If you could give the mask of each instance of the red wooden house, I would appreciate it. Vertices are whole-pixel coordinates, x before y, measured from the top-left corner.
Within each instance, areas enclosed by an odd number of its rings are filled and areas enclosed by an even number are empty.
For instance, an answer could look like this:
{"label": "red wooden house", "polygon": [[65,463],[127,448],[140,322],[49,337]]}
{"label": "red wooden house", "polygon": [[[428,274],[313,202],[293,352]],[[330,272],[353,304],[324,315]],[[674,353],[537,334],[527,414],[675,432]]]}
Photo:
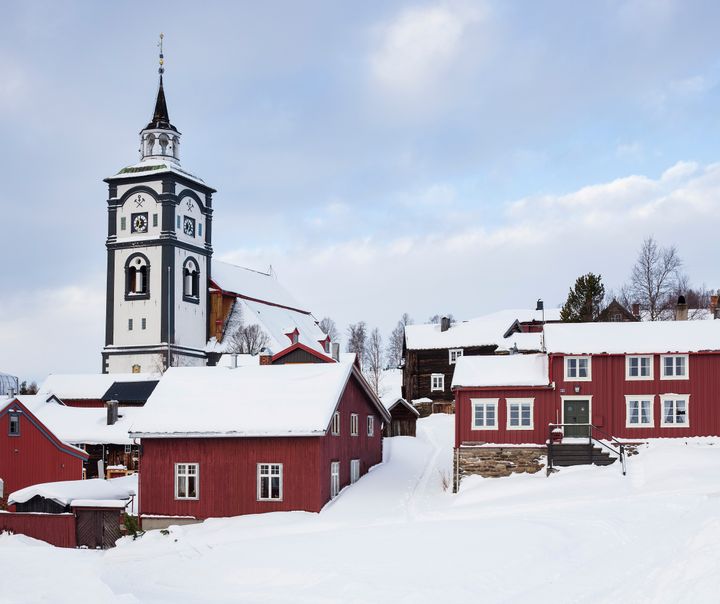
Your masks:
{"label": "red wooden house", "polygon": [[22,397],[0,401],[0,478],[3,482],[5,498],[9,493],[33,484],[66,480],[75,480],[83,478],[83,463],[89,458],[87,453],[61,440],[33,414],[30,404],[24,404],[21,400],[34,401],[40,397]]}
{"label": "red wooden house", "polygon": [[[456,399],[456,447],[467,441],[503,444],[546,443],[549,424],[591,424],[610,436],[628,439],[667,437],[720,436],[720,408],[716,405],[720,395],[720,321],[677,321],[644,323],[595,323],[547,325],[545,329],[546,354],[466,358],[458,361],[453,383]],[[564,428],[565,437],[585,435],[588,430],[570,425]]]}
{"label": "red wooden house", "polygon": [[130,434],[141,439],[140,478],[140,512],[144,528],[157,528],[181,522],[192,522],[208,518],[277,511],[303,510],[317,512],[345,486],[354,482],[382,460],[382,426],[390,417],[353,363],[332,363],[262,365],[228,369],[219,367],[197,368],[172,368],[166,372]]}

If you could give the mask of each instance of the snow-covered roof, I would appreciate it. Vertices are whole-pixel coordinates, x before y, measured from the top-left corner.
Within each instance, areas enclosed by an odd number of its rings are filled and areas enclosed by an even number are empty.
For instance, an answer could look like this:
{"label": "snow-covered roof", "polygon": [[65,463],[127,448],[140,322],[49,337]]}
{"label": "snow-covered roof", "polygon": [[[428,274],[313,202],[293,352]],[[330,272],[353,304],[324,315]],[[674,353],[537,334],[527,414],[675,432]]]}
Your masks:
{"label": "snow-covered roof", "polygon": [[[211,280],[223,291],[244,297],[284,306],[307,313],[309,313],[286,289],[282,287],[274,276],[270,274],[216,260],[213,260]],[[289,323],[280,327],[293,324]]]}
{"label": "snow-covered roof", "polygon": [[319,342],[325,340],[326,336],[319,327],[314,316],[294,299],[277,281],[273,275],[244,268],[214,260],[212,280],[223,291],[237,296],[227,321],[222,342],[218,342],[215,338],[211,338],[206,348],[206,352],[226,353],[231,350],[233,337],[242,326],[258,325],[269,338],[267,346],[274,354],[285,349],[292,343],[287,334],[297,329],[299,342],[316,351],[324,354],[323,346]]}
{"label": "snow-covered roof", "polygon": [[160,375],[152,373],[132,373],[120,374],[50,374],[39,388],[39,394],[54,394],[62,400],[71,399],[101,400],[103,396],[112,385],[116,382],[157,381]]}
{"label": "snow-covered roof", "polygon": [[545,342],[547,351],[553,353],[578,354],[597,354],[606,353],[613,354],[691,352],[710,350],[720,350],[720,320],[715,321],[668,321],[548,324],[545,328]]}
{"label": "snow-covered roof", "polygon": [[162,159],[152,158],[144,158],[135,164],[123,168],[115,175],[109,178],[115,179],[126,178],[130,178],[145,174],[152,173],[153,175],[168,172],[173,172],[195,181],[206,186],[203,180],[199,177],[183,169],[178,162],[174,161],[169,158]]}
{"label": "snow-covered roof", "polygon": [[[510,309],[495,312],[455,324],[445,331],[441,331],[440,324],[409,325],[405,327],[405,339],[407,349],[414,350],[457,348],[463,348],[475,346],[507,346],[507,341],[503,336],[516,320],[522,322],[541,321],[543,312],[524,309]],[[545,313],[545,321],[559,320],[559,309],[547,309]]]}
{"label": "snow-covered roof", "polygon": [[452,387],[530,386],[545,386],[549,384],[548,358],[546,354],[512,354],[510,355],[493,355],[463,356],[457,360],[453,376]]}
{"label": "snow-covered roof", "polygon": [[4,397],[11,391],[15,394],[17,394],[19,386],[18,378],[12,375],[0,372],[0,397]]}
{"label": "snow-covered roof", "polygon": [[396,402],[402,395],[402,369],[393,368],[384,370],[381,375],[379,391],[380,398],[386,408]]}
{"label": "snow-covered roof", "polygon": [[107,410],[103,408],[79,408],[66,406],[51,402],[36,408],[33,412],[37,418],[55,434],[62,441],[72,444],[131,444],[132,440],[129,436],[128,432],[130,425],[143,413],[144,408],[121,407],[118,411],[118,419],[114,425],[107,425]]}
{"label": "snow-covered roof", "polygon": [[60,505],[69,505],[76,500],[127,500],[137,493],[127,485],[132,484],[125,480],[86,479],[88,480],[64,481],[36,484],[11,493],[8,498],[8,504],[24,503],[37,496],[54,501]]}
{"label": "snow-covered roof", "polygon": [[499,342],[497,351],[511,351],[515,349],[519,351],[540,351],[542,347],[542,334],[539,332],[521,332],[513,334]]}
{"label": "snow-covered roof", "polygon": [[296,364],[249,366],[232,369],[221,367],[187,368],[171,368],[166,372],[145,406],[143,413],[131,427],[131,436],[176,436],[187,435],[201,437],[236,436],[315,436],[325,434],[334,411],[353,369],[352,363],[340,363]]}

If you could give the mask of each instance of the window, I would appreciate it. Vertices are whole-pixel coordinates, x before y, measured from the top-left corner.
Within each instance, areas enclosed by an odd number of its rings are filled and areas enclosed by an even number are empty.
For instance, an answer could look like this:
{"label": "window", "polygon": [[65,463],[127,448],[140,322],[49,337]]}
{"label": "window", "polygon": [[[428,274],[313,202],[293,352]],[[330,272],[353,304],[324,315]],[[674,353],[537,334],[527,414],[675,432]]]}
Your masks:
{"label": "window", "polygon": [[134,319],[130,318],[128,320],[128,330],[131,331],[133,330],[133,320]]}
{"label": "window", "polygon": [[125,295],[125,300],[148,299],[149,297],[150,264],[147,257],[140,253],[136,253],[129,256],[125,264],[125,278],[126,282]]}
{"label": "window", "polygon": [[360,474],[360,459],[353,459],[350,463],[350,481],[352,485],[359,480]]}
{"label": "window", "polygon": [[626,356],[626,380],[649,380],[653,379],[653,356],[649,355],[650,356]]}
{"label": "window", "polygon": [[9,419],[8,436],[20,436],[20,416],[16,413],[10,413],[9,415]]}
{"label": "window", "polygon": [[374,416],[368,416],[367,419],[367,436],[369,437],[373,437],[374,435]]}
{"label": "window", "polygon": [[178,214],[176,221],[176,228],[179,229],[181,228],[181,218]]}
{"label": "window", "polygon": [[359,426],[358,415],[353,413],[354,414],[351,414],[350,419],[351,427],[350,425],[351,436],[358,436],[359,430]]}
{"label": "window", "polygon": [[141,329],[144,330],[145,330],[147,325],[147,321],[146,318],[141,318]]}
{"label": "window", "polygon": [[132,452],[132,445],[130,445],[126,444],[125,446],[124,444],[124,453],[127,454],[131,454]]}
{"label": "window", "polygon": [[632,428],[641,427],[654,427],[654,422],[653,405],[654,395],[626,395],[626,427]]}
{"label": "window", "polygon": [[455,364],[455,363],[459,357],[463,356],[463,349],[450,349],[449,352],[449,363],[451,364]]}
{"label": "window", "polygon": [[198,226],[198,237],[202,237],[202,223],[199,223]]}
{"label": "window", "polygon": [[340,488],[340,461],[332,461],[331,464],[331,471],[330,494],[331,498],[335,498],[339,494]]}
{"label": "window", "polygon": [[444,374],[431,374],[431,391],[444,391]]}
{"label": "window", "polygon": [[283,496],[283,488],[282,484],[283,470],[282,464],[274,463],[259,463],[257,466],[257,498],[261,501],[281,501]]}
{"label": "window", "polygon": [[175,466],[175,499],[199,499],[198,492],[199,464],[195,463],[177,463]]}
{"label": "window", "polygon": [[513,430],[533,429],[533,417],[534,399],[530,398],[522,399],[507,399],[507,429]]}
{"label": "window", "polygon": [[339,435],[340,433],[340,414],[339,412],[335,412],[333,416],[332,422],[331,433],[334,435]]}
{"label": "window", "polygon": [[565,381],[587,381],[591,380],[591,357],[581,356],[583,357],[565,357]]}
{"label": "window", "polygon": [[120,219],[120,229],[121,231],[125,231],[127,227],[127,220],[125,216],[122,216]]}
{"label": "window", "polygon": [[688,355],[667,355],[661,357],[661,379],[688,379]]}
{"label": "window", "polygon": [[199,303],[199,266],[195,259],[191,257],[185,261],[183,268],[183,297],[184,301]]}
{"label": "window", "polygon": [[477,430],[495,430],[498,428],[497,423],[497,411],[498,399],[471,399],[472,409],[472,429]]}
{"label": "window", "polygon": [[152,225],[153,227],[157,227],[158,225],[158,215],[159,214],[155,213],[151,216],[153,216],[152,221]]}
{"label": "window", "polygon": [[661,397],[662,403],[662,407],[661,426],[666,427],[689,427],[688,408],[688,403],[689,395],[665,395]]}

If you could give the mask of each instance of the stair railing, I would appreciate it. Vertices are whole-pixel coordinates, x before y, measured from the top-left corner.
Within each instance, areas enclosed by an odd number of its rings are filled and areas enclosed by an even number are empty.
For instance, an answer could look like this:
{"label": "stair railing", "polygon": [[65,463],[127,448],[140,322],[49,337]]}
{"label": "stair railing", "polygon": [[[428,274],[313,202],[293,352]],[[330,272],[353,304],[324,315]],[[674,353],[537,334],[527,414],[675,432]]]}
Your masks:
{"label": "stair railing", "polygon": [[[563,430],[566,426],[577,427],[588,427],[588,443],[591,452],[595,443],[609,450],[619,458],[623,475],[627,474],[625,445],[610,434],[595,425],[588,423],[555,424],[551,423],[547,426],[549,430],[547,443],[548,459],[548,473],[554,469],[554,451],[555,443],[553,437],[553,432],[558,429]],[[615,446],[612,446],[606,442],[595,437],[593,433],[598,433]]]}

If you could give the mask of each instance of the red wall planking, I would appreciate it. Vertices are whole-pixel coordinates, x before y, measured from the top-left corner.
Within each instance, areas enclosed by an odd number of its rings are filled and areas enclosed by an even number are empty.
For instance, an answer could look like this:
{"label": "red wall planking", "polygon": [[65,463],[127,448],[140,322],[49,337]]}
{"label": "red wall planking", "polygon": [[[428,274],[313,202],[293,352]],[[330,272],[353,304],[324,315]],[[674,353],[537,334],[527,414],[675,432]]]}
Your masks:
{"label": "red wall planking", "polygon": [[76,548],[76,532],[75,515],[70,513],[57,514],[0,512],[0,532],[7,531],[41,540],[58,547]]}
{"label": "red wall planking", "polygon": [[[82,479],[83,460],[88,456],[60,441],[28,410],[18,402],[13,402],[0,411],[0,477],[4,482],[4,493],[5,499],[12,492],[34,484],[57,481]],[[11,410],[20,410],[20,436],[9,436],[9,415]]]}
{"label": "red wall planking", "polygon": [[[688,354],[689,380],[661,380],[661,354],[654,354],[653,380],[626,380],[626,355],[592,355],[591,381],[564,381],[564,355],[550,355],[550,382],[555,384],[555,388],[501,388],[461,388],[456,391],[456,447],[463,442],[479,441],[495,443],[544,443],[548,435],[548,425],[562,418],[562,396],[591,399],[592,423],[615,437],[638,439],[665,437],[720,436],[720,354],[706,352]],[[653,404],[654,426],[642,428],[626,427],[626,395],[654,395]],[[507,430],[506,398],[534,398],[534,430]],[[662,404],[659,396],[666,394],[688,395],[688,427],[661,427]],[[498,430],[473,430],[470,398],[498,398]]]}

